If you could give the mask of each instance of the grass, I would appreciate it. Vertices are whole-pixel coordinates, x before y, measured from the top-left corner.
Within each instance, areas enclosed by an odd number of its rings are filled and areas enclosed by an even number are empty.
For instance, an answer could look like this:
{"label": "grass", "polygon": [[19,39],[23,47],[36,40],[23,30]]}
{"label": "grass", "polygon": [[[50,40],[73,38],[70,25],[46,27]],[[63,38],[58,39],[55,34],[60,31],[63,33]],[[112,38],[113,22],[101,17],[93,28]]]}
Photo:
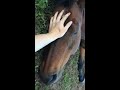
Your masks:
{"label": "grass", "polygon": [[46,27],[46,20],[44,12],[44,10],[47,6],[47,0],[36,0],[35,3],[35,34],[44,33],[46,33],[47,32]]}
{"label": "grass", "polygon": [[[52,85],[46,86],[48,85],[44,85],[41,81],[40,83],[39,79],[37,75],[39,74],[37,74],[40,63],[41,63],[44,49],[41,49],[41,50],[35,53],[35,90],[82,90],[80,89],[79,88],[78,76],[77,67],[77,62],[79,54],[79,52],[78,52],[73,56],[71,57],[69,61],[66,65],[64,70],[63,75],[59,81]],[[48,4],[48,0],[39,0],[35,0],[35,34],[40,34],[49,32],[48,31],[49,19],[51,18],[48,18],[52,15],[52,11],[54,7],[54,0],[49,0],[50,1]]]}
{"label": "grass", "polygon": [[[74,87],[79,85],[78,82],[79,84],[78,79],[78,75],[77,68],[77,64],[79,53],[80,52],[76,52],[76,54],[70,58],[69,62],[66,64],[65,70],[63,76],[63,80],[61,81],[62,85],[61,83],[63,89],[64,87],[64,90],[73,90],[73,89],[78,87]],[[79,89],[74,89],[77,90]]]}

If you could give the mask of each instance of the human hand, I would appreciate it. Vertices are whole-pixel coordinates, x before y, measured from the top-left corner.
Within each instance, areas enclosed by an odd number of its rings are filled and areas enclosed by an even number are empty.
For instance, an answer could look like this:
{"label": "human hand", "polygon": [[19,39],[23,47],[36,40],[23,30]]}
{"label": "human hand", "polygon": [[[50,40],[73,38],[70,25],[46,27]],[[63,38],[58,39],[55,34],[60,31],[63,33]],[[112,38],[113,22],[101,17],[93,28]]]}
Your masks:
{"label": "human hand", "polygon": [[58,15],[58,12],[54,13],[56,14],[51,18],[49,28],[49,35],[50,33],[53,37],[57,38],[61,38],[67,31],[70,26],[71,26],[72,22],[73,21],[68,22],[64,27],[64,24],[65,20],[69,17],[70,13],[68,13],[62,17],[62,16],[64,12],[64,10],[62,10]]}

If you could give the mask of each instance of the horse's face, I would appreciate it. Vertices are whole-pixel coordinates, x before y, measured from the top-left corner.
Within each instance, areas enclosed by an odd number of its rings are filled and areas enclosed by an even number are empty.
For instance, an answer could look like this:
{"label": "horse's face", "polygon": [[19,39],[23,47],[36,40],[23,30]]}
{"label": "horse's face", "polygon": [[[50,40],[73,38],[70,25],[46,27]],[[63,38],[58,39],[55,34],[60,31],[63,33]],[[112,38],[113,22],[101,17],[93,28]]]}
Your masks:
{"label": "horse's face", "polygon": [[[77,48],[79,47],[81,36],[81,14],[79,9],[77,5],[78,4],[74,4],[68,11],[66,8],[65,11],[66,14],[69,10],[71,12],[71,14],[67,21],[67,22],[71,20],[73,21],[73,24],[72,25],[67,32],[63,37],[57,40],[51,44],[50,50],[46,60],[43,61],[40,75],[42,80],[43,80],[44,83],[49,84],[56,82],[60,77],[62,73],[62,70],[64,66],[68,61],[71,55],[76,52]],[[57,11],[60,11],[65,8],[61,7],[59,7],[59,9],[58,7],[56,11],[55,9],[55,13]]]}

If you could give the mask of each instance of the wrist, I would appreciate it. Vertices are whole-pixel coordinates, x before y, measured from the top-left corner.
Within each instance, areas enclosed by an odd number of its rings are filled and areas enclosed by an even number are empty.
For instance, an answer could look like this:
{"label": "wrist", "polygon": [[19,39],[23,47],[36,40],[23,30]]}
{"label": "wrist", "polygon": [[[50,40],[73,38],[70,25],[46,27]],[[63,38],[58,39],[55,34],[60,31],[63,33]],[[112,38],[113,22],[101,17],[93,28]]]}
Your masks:
{"label": "wrist", "polygon": [[57,39],[60,38],[59,34],[60,34],[59,30],[58,30],[54,28],[55,29],[50,32],[49,33],[50,37],[55,38],[53,39]]}
{"label": "wrist", "polygon": [[48,32],[49,39],[50,37],[52,41],[56,40],[58,37],[58,35],[52,32],[50,32],[49,34]]}

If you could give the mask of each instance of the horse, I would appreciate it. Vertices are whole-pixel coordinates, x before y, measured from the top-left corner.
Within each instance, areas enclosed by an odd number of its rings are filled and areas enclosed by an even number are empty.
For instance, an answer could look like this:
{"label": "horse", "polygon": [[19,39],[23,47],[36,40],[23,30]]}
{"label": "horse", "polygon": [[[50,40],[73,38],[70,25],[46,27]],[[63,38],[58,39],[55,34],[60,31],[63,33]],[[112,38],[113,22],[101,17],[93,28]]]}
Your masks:
{"label": "horse", "polygon": [[47,59],[43,60],[39,73],[41,79],[43,83],[48,84],[52,84],[58,81],[62,75],[63,69],[66,64],[68,61],[71,55],[74,55],[78,49],[80,50],[80,54],[81,54],[79,58],[79,63],[77,63],[81,66],[79,67],[78,68],[80,75],[80,81],[82,82],[84,78],[83,67],[83,61],[85,61],[85,29],[85,25],[84,8],[84,3],[83,5],[84,0],[56,0],[56,7],[55,7],[53,15],[58,11],[59,12],[63,10],[64,8],[64,15],[69,12],[71,13],[71,14],[67,20],[66,20],[65,24],[70,21],[74,21],[73,22],[71,26],[63,37],[58,39],[55,41],[51,43],[50,48],[48,52],[48,55],[45,55]]}

